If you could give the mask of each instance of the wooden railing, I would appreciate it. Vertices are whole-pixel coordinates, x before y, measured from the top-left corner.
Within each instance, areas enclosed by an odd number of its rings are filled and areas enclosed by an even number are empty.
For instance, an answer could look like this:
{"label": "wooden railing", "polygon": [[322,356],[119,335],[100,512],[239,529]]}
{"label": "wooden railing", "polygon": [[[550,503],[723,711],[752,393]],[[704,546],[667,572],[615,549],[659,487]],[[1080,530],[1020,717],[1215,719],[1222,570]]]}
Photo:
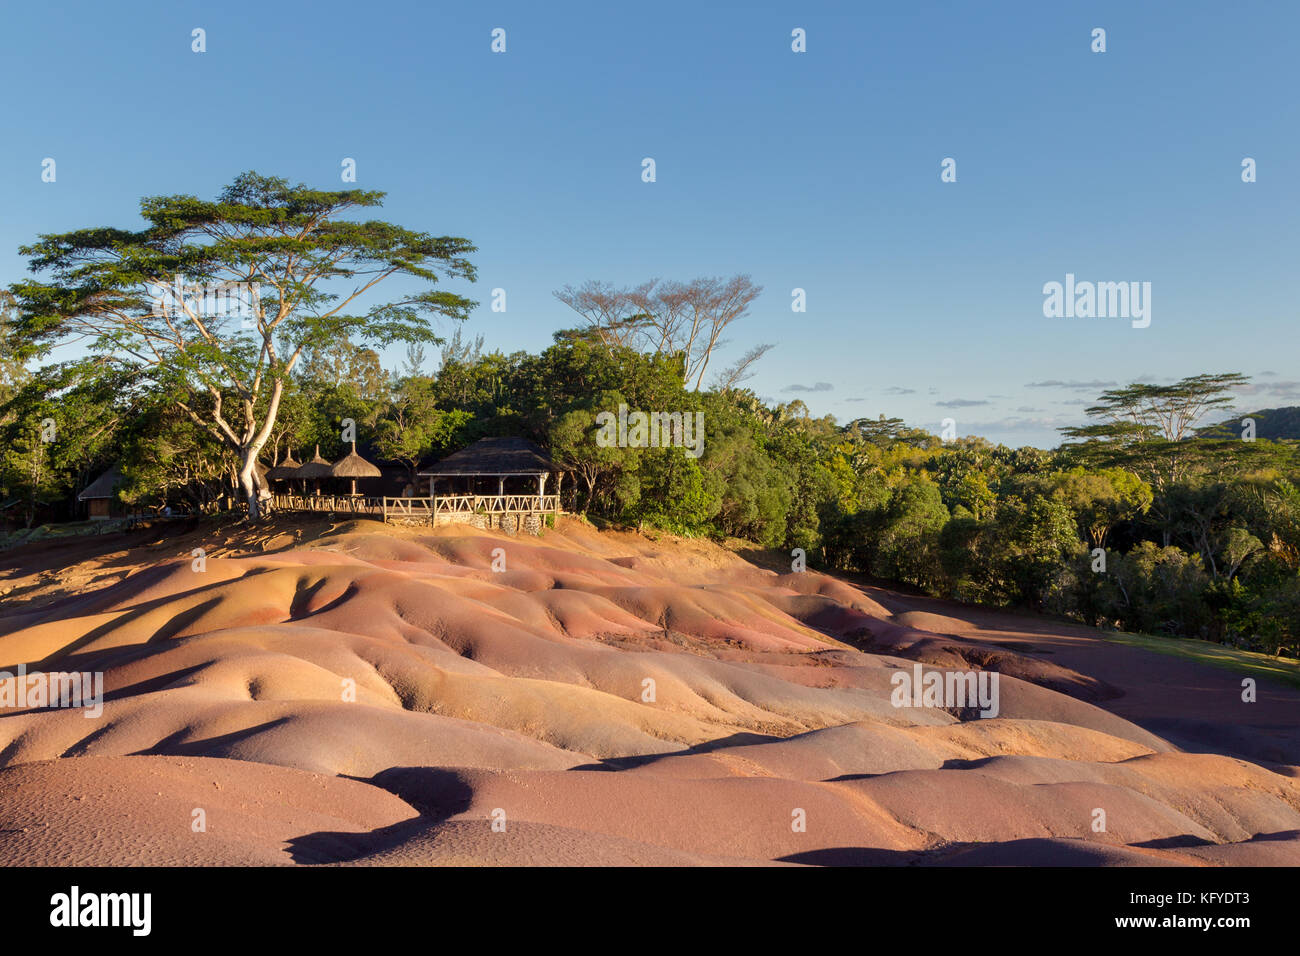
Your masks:
{"label": "wooden railing", "polygon": [[301,511],[358,514],[383,514],[383,498],[375,497],[323,494],[319,495],[307,494],[284,493],[273,495],[272,502],[274,509],[286,511]]}
{"label": "wooden railing", "polygon": [[515,515],[560,513],[559,495],[450,495],[433,498],[399,497],[385,497],[381,503],[385,520],[400,519],[432,522],[439,515],[468,515],[477,513],[491,515]]}
{"label": "wooden railing", "polygon": [[323,494],[280,493],[273,495],[272,504],[275,510],[377,515],[386,520],[401,520],[432,524],[436,515],[522,515],[560,513],[559,495],[454,495],[430,497],[375,497]]}
{"label": "wooden railing", "polygon": [[427,523],[431,523],[432,512],[430,498],[401,497],[384,497],[383,502],[383,517],[386,522],[391,519],[402,519]]}
{"label": "wooden railing", "polygon": [[436,512],[440,514],[445,513],[473,512],[482,513],[546,513],[559,511],[559,495],[499,495],[493,496],[461,495],[459,496],[439,496],[433,499]]}

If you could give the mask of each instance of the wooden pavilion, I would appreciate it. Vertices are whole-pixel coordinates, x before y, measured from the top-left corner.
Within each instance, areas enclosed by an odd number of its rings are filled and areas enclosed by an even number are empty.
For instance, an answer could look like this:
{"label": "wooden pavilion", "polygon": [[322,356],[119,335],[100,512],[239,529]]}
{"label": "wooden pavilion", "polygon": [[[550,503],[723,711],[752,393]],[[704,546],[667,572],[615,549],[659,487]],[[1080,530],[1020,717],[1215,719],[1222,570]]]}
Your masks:
{"label": "wooden pavilion", "polygon": [[[314,458],[301,466],[273,470],[274,478],[315,482],[314,493],[281,493],[273,496],[276,509],[373,515],[386,521],[426,524],[465,523],[512,532],[539,533],[549,517],[560,513],[560,491],[563,475],[543,448],[523,438],[486,438],[417,472],[417,479],[428,479],[428,497],[411,496],[409,487],[402,496],[357,492],[356,480],[384,478],[384,471],[356,453],[355,442],[350,453],[332,465],[320,456],[318,447]],[[352,481],[352,494],[321,494],[320,483],[329,477]],[[547,494],[550,476],[555,475],[554,492]]]}
{"label": "wooden pavilion", "polygon": [[[539,533],[546,516],[560,513],[559,495],[563,474],[541,447],[523,438],[496,437],[483,439],[417,472],[418,477],[429,479],[429,498],[385,499],[385,520],[426,520],[431,523],[461,522],[513,531],[521,530]],[[547,481],[553,473],[556,477],[555,493],[547,494]]]}
{"label": "wooden pavilion", "polygon": [[418,472],[418,476],[430,478],[430,497],[438,497],[438,479],[447,479],[451,490],[459,483],[465,493],[483,495],[483,480],[496,479],[496,495],[504,497],[508,478],[516,486],[514,490],[518,493],[520,480],[536,481],[536,494],[544,497],[546,481],[552,473],[562,477],[547,454],[539,445],[522,438],[499,437],[482,439],[467,447]]}

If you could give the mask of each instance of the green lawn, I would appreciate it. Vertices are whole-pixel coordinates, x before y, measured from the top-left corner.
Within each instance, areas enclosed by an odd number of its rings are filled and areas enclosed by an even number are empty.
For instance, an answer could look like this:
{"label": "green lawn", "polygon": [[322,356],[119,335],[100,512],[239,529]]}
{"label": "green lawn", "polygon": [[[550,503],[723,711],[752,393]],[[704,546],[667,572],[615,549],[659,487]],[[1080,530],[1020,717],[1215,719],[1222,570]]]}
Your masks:
{"label": "green lawn", "polygon": [[1098,634],[1105,640],[1199,662],[1248,676],[1271,679],[1300,688],[1300,661],[1290,658],[1280,658],[1261,653],[1245,651],[1205,641],[1157,636],[1133,633],[1105,631]]}

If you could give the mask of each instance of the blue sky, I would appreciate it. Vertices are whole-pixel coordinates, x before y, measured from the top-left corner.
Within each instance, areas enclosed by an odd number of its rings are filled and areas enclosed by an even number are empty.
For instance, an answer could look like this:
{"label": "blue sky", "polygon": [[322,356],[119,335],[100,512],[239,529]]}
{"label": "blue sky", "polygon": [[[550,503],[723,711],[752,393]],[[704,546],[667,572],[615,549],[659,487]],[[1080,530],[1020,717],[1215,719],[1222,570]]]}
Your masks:
{"label": "blue sky", "polygon": [[[1294,50],[1300,7],[1295,3],[522,4],[167,2],[9,5],[1,37],[0,284],[24,274],[17,247],[43,233],[97,225],[135,226],[140,196],[186,192],[210,197],[246,168],[339,189],[342,158],[357,159],[358,186],[388,191],[382,217],[412,228],[467,237],[477,245],[478,284],[458,288],[482,303],[465,328],[492,348],[538,350],[577,319],[551,293],[567,284],[748,273],[766,290],[732,336],[732,355],[757,342],[776,343],[749,384],[761,395],[846,419],[884,413],[936,431],[951,416],[959,433],[1050,447],[1107,384],[1169,380],[1206,371],[1243,371],[1255,379],[1242,409],[1300,403],[1297,260],[1300,243],[1300,70]],[[1070,273],[1080,280],[1151,282],[1151,326],[1137,330],[1125,319],[1044,318],[1042,285]],[[492,288],[507,290],[508,312],[489,311]],[[806,289],[807,313],[791,313],[791,289]],[[1241,182],[1242,158],[1257,160],[1258,182]],[[641,182],[642,157],[656,159],[657,182]],[[956,159],[957,182],[939,181],[943,158]],[[41,182],[42,158],[57,160],[57,182]],[[791,52],[793,28],[807,30],[807,53]],[[506,29],[507,53],[491,53],[491,32]],[[1106,29],[1107,52],[1090,51],[1093,28]],[[206,30],[207,53],[191,52],[193,28]]]}

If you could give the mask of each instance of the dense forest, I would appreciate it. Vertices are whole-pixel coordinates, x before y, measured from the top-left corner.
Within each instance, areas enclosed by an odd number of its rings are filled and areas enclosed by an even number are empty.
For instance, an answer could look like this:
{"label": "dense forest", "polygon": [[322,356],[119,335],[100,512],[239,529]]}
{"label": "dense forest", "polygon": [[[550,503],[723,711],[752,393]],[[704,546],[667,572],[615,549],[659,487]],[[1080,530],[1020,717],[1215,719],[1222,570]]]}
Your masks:
{"label": "dense forest", "polygon": [[[429,319],[464,320],[476,303],[431,285],[440,278],[475,279],[467,240],[336,218],[349,209],[380,204],[383,193],[314,190],[247,172],[210,203],[186,196],[145,199],[143,230],[90,229],[41,239],[23,250],[47,280],[25,279],[0,298],[0,404],[0,496],[9,525],[76,518],[75,494],[111,464],[121,463],[126,502],[185,501],[202,512],[220,497],[242,496],[254,521],[265,486],[258,468],[277,464],[289,449],[339,458],[348,419],[367,453],[411,469],[486,436],[525,436],[545,446],[566,473],[563,507],[598,523],[751,541],[764,548],[803,552],[809,567],[859,573],[961,601],[1022,607],[1130,631],[1195,637],[1273,653],[1300,654],[1300,445],[1266,437],[1286,416],[1275,414],[1261,434],[1206,426],[1248,381],[1238,374],[1198,375],[1170,385],[1135,384],[1104,392],[1056,450],[995,446],[978,437],[942,438],[885,417],[844,422],[812,416],[802,402],[765,403],[742,383],[768,346],[755,345],[726,369],[710,362],[761,290],[742,276],[615,288],[596,282],[555,294],[583,320],[539,354],[482,352],[482,340],[439,339]],[[176,274],[256,283],[262,291],[250,334],[196,309],[183,296],[164,309],[140,290],[149,277]],[[675,447],[621,447],[599,441],[598,415],[624,406],[638,411],[704,414],[704,454],[694,457]],[[358,295],[391,276],[430,283],[429,290],[351,313]],[[384,369],[380,349],[405,342],[404,367]],[[86,342],[76,358],[52,362],[59,347]],[[345,295],[322,291],[330,279],[352,284]]]}

